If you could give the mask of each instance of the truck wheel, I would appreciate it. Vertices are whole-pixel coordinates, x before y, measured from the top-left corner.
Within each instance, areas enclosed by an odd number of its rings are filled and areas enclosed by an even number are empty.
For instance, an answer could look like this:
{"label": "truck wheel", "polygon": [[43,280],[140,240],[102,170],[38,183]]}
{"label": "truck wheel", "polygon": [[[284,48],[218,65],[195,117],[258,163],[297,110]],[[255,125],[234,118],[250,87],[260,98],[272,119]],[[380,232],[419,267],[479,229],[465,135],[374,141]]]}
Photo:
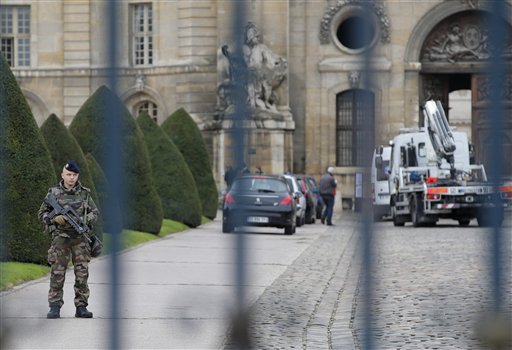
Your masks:
{"label": "truck wheel", "polygon": [[411,199],[410,206],[411,220],[414,227],[418,227],[421,226],[423,219],[424,214],[423,211],[423,203],[419,197],[415,195]]}
{"label": "truck wheel", "polygon": [[404,226],[405,224],[405,220],[402,219],[400,215],[397,215],[395,211],[395,207],[393,206],[392,205],[391,210],[393,225],[398,227],[399,226]]}
{"label": "truck wheel", "polygon": [[[486,217],[480,216],[477,217],[477,222],[480,227],[492,227],[493,225],[493,223],[491,219]],[[499,218],[497,223],[498,227],[501,227],[503,222],[503,218]]]}
{"label": "truck wheel", "polygon": [[[484,209],[479,212],[477,216],[477,221],[479,226],[482,227],[490,227],[494,224],[492,219],[492,215],[494,214],[498,216],[497,219],[497,223],[498,227],[501,227],[503,222],[504,216],[504,212],[502,208],[498,209]],[[492,210],[498,210],[498,212],[493,214]]]}
{"label": "truck wheel", "polygon": [[459,219],[458,221],[460,226],[465,227],[469,226],[471,219],[465,218],[463,219]]}

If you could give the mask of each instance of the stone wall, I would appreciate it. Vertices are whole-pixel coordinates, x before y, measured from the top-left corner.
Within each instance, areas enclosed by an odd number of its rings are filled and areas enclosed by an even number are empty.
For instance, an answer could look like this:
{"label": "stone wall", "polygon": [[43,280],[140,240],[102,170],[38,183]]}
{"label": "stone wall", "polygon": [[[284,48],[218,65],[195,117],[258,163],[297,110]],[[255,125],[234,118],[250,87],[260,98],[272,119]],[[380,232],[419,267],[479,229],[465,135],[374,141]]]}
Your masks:
{"label": "stone wall", "polygon": [[[279,55],[287,59],[289,72],[278,93],[282,106],[289,106],[295,128],[283,132],[284,142],[272,138],[274,130],[264,134],[256,129],[250,143],[259,147],[249,160],[271,171],[286,171],[289,164],[295,172],[306,172],[319,177],[329,165],[336,165],[336,94],[354,87],[353,74],[362,72],[363,53],[343,49],[330,39],[321,39],[321,26],[328,19],[332,22],[340,19],[340,13],[357,5],[356,0],[310,0],[256,0],[247,3],[247,20],[255,23],[262,31],[264,43]],[[151,100],[159,106],[158,122],[162,122],[170,113],[183,106],[203,129],[212,122],[217,100],[217,49],[231,39],[233,2],[209,0],[152,1],[154,17],[154,65],[133,67],[131,60],[130,15],[129,5],[140,1],[128,0],[120,2],[118,51],[120,59],[119,94],[131,111],[142,100]],[[57,114],[66,124],[70,123],[78,108],[98,87],[106,82],[105,69],[107,54],[105,30],[109,20],[103,11],[104,2],[84,0],[47,1],[9,0],[1,4],[31,4],[31,67],[13,69],[40,125],[51,112]],[[420,119],[419,90],[421,70],[420,51],[426,37],[437,24],[449,16],[465,11],[483,9],[484,3],[477,1],[390,1],[374,2],[383,9],[377,14],[375,25],[379,36],[373,46],[374,85],[370,89],[375,95],[376,117],[376,144],[384,144],[403,127],[417,126]],[[218,182],[222,182],[223,169],[230,163],[220,148],[223,143],[222,131],[204,131]],[[353,177],[356,167],[335,167],[342,196],[353,194]],[[259,154],[272,150],[273,146],[283,163],[278,166]],[[507,0],[507,10],[512,2]],[[360,75],[360,85],[365,77]]]}

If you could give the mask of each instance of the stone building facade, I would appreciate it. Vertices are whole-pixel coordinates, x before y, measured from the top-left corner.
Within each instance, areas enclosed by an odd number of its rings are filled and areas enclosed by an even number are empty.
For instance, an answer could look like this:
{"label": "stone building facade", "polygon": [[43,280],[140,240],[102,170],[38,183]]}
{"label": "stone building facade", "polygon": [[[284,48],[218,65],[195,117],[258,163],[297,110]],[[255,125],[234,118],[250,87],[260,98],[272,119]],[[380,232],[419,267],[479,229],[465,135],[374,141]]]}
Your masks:
{"label": "stone building facade", "polygon": [[[422,124],[421,105],[428,98],[441,99],[448,111],[461,99],[449,99],[450,92],[465,91],[470,105],[470,115],[458,121],[471,135],[479,160],[484,162],[490,122],[484,111],[488,82],[485,73],[489,57],[488,32],[485,22],[488,2],[475,0],[421,1],[373,1],[368,11],[359,0],[255,0],[246,2],[247,18],[261,29],[263,42],[287,61],[287,76],[277,91],[280,110],[286,110],[289,120],[255,127],[253,136],[255,147],[248,147],[244,156],[250,167],[261,166],[264,172],[292,171],[320,176],[328,166],[334,166],[340,185],[339,196],[351,198],[354,192],[354,176],[367,162],[358,151],[362,136],[358,126],[368,115],[375,124],[374,143],[384,144],[403,127],[416,127]],[[146,109],[159,124],[177,108],[184,107],[204,131],[220,190],[224,169],[227,165],[225,125],[212,127],[218,102],[218,49],[232,38],[233,2],[216,0],[124,0],[119,2],[119,85],[117,90],[128,109],[135,115]],[[68,125],[83,102],[100,86],[106,83],[107,40],[105,32],[110,19],[106,16],[103,1],[95,0],[3,0],[0,5],[1,50],[6,55],[39,125],[53,112]],[[504,56],[509,72],[512,49],[511,0],[506,0],[503,18],[507,28]],[[371,49],[372,87],[365,88],[364,53]],[[506,155],[512,152],[512,120],[507,118],[503,132]],[[503,95],[507,108],[512,106],[511,79],[507,79]],[[371,102],[365,107],[356,103],[362,95]],[[266,156],[260,156],[258,148],[267,146]],[[506,172],[512,173],[511,165],[507,165]],[[361,31],[367,35],[353,36]]]}

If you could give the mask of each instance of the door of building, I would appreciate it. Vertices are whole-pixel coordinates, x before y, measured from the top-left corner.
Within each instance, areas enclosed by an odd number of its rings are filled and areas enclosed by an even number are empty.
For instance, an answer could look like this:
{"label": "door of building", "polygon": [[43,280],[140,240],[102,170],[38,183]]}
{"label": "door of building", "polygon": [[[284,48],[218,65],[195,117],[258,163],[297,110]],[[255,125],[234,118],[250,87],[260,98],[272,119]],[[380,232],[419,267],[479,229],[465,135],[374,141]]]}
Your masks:
{"label": "door of building", "polygon": [[[492,141],[495,135],[491,135],[492,116],[489,111],[489,77],[482,74],[473,74],[471,83],[472,97],[472,138],[475,148],[475,159],[477,163],[483,163],[488,173],[491,168],[491,147]],[[502,116],[501,140],[502,144],[502,171],[504,176],[512,176],[512,163],[509,158],[512,153],[512,87],[512,75],[504,79],[503,94],[502,92],[504,109]]]}

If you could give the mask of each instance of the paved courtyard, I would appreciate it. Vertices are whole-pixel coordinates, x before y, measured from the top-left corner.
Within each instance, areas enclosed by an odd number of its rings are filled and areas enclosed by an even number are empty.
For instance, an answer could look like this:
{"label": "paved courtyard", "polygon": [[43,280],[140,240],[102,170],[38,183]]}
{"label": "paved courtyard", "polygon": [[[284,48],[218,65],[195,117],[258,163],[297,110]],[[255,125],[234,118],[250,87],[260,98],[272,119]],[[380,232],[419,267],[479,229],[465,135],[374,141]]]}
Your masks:
{"label": "paved courtyard", "polygon": [[[374,227],[374,266],[371,311],[372,310],[373,349],[484,349],[478,335],[482,318],[487,315],[491,305],[489,255],[490,230],[477,227],[474,221],[469,228],[459,227],[455,221],[442,220],[436,227],[414,228],[410,226],[394,227],[391,222],[377,223]],[[361,282],[362,273],[360,257],[360,229],[357,215],[344,214],[336,221],[337,225],[324,232],[263,294],[251,309],[251,327],[252,345],[257,349],[363,349],[365,336],[363,320],[364,301]],[[511,281],[509,277],[504,287],[504,303],[509,321],[512,308]],[[504,242],[510,253],[511,224],[509,220],[503,228]],[[510,276],[510,254],[505,265],[504,277]],[[237,345],[228,341],[224,348],[235,349]]]}

